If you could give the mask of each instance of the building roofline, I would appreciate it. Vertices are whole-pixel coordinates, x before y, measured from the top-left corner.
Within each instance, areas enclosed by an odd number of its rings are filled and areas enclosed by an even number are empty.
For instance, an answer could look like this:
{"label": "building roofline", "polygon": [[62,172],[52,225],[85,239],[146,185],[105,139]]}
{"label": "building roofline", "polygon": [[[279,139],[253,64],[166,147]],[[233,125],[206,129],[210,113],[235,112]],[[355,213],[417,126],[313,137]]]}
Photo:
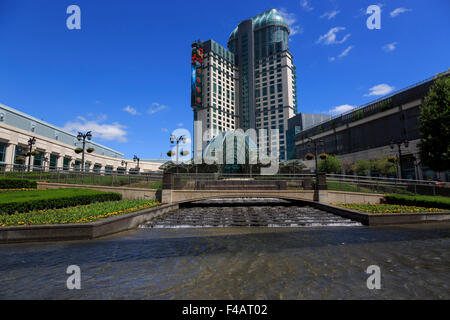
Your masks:
{"label": "building roofline", "polygon": [[412,89],[419,86],[423,84],[434,80],[442,76],[446,76],[450,74],[450,69],[448,70],[437,74],[403,88],[395,91],[389,94],[376,99],[354,108],[350,110],[340,114],[331,117],[331,119],[323,121],[312,126],[308,127],[303,130],[304,131],[317,127],[334,119],[347,115],[364,108],[390,98],[394,96]]}
{"label": "building roofline", "polygon": [[[61,132],[69,135],[75,138],[78,136],[73,133],[65,130],[61,128],[39,119],[13,108],[8,106],[1,103],[0,102],[0,107],[5,109],[20,116],[28,119],[34,122],[39,123],[52,129],[57,130]],[[124,154],[108,147],[102,145],[98,143],[90,141],[89,143],[105,149],[116,153],[120,155],[124,156]]]}

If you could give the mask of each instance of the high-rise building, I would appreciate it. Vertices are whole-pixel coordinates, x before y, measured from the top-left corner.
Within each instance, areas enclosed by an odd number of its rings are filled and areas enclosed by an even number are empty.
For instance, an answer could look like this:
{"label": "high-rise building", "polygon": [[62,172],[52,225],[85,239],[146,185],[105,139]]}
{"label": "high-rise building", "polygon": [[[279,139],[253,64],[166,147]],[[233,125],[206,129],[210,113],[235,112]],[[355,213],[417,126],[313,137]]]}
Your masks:
{"label": "high-rise building", "polygon": [[297,112],[297,98],[296,69],[293,63],[293,56],[289,50],[289,28],[287,22],[274,8],[249,19],[242,21],[232,32],[229,38],[227,50],[212,40],[194,43],[192,54],[192,106],[194,110],[194,120],[201,120],[203,132],[208,129],[216,130],[204,141],[203,146],[213,137],[219,133],[233,129],[278,129],[280,134],[279,138],[280,148],[280,160],[287,160],[287,145],[286,132],[288,128],[288,119],[294,116]]}
{"label": "high-rise building", "polygon": [[204,42],[195,42],[192,46],[192,66],[191,105],[194,111],[194,121],[200,120],[202,123],[203,143],[202,148],[215,136],[222,132],[235,129],[237,121],[236,108],[237,97],[236,93],[237,75],[237,68],[235,64],[235,55],[211,39]]}

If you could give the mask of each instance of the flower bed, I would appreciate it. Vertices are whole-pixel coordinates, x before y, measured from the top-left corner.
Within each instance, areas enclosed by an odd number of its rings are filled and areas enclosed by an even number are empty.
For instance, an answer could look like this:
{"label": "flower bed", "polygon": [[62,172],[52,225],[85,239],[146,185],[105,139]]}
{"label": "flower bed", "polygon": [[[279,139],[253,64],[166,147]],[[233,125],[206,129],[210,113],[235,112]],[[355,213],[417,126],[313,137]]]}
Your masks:
{"label": "flower bed", "polygon": [[121,200],[119,201],[110,201],[93,203],[91,204],[59,209],[41,210],[23,213],[19,213],[11,215],[0,215],[0,227],[13,226],[36,225],[62,224],[77,223],[86,223],[142,210],[160,205],[156,200]]}
{"label": "flower bed", "polygon": [[431,207],[445,209],[450,209],[450,197],[430,196],[411,196],[396,194],[390,194],[385,196],[385,202],[389,204],[394,204],[414,206],[425,207]]}
{"label": "flower bed", "polygon": [[26,212],[39,210],[68,207],[87,204],[95,202],[99,202],[115,200],[122,200],[122,195],[117,193],[107,192],[85,189],[72,189],[67,189],[37,190],[18,192],[6,192],[0,193],[0,215],[11,214],[22,212]]}
{"label": "flower bed", "polygon": [[412,213],[417,213],[438,212],[442,212],[449,211],[444,209],[438,208],[434,208],[414,206],[399,205],[389,204],[331,204],[333,205],[353,210],[369,213],[379,214]]}

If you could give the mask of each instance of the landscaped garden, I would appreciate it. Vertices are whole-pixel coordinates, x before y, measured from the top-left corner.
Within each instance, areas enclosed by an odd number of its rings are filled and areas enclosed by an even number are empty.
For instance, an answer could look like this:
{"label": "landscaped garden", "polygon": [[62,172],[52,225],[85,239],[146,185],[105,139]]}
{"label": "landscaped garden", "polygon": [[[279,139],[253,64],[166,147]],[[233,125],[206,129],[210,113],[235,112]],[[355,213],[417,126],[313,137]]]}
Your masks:
{"label": "landscaped garden", "polygon": [[390,194],[385,196],[383,203],[379,204],[332,204],[341,207],[367,213],[373,213],[377,214],[384,213],[416,213],[439,212],[446,212],[450,211],[450,198],[437,196],[413,196],[394,194]]}
{"label": "landscaped garden", "polygon": [[0,227],[11,226],[38,225],[53,224],[85,223],[99,220],[115,216],[126,214],[150,208],[160,204],[154,200],[121,200],[119,201],[113,201],[97,202],[86,205],[82,205],[65,208],[37,210],[9,215],[4,214],[0,215]]}
{"label": "landscaped garden", "polygon": [[334,205],[345,208],[362,212],[369,213],[379,214],[398,213],[416,213],[437,212],[444,212],[449,210],[437,208],[432,208],[412,206],[401,205],[381,204],[334,204]]}
{"label": "landscaped garden", "polygon": [[110,217],[129,213],[153,207],[161,204],[155,200],[123,200],[122,195],[118,193],[98,191],[96,190],[72,188],[39,190],[36,189],[36,182],[32,180],[0,178],[0,227],[11,226],[54,224],[79,223],[83,223],[90,222]]}

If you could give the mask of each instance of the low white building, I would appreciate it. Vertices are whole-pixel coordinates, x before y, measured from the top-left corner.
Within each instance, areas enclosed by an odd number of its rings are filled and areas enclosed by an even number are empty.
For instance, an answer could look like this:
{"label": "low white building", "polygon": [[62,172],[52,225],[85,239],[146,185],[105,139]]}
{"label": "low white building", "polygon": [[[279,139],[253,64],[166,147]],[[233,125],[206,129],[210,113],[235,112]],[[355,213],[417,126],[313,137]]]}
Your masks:
{"label": "low white building", "polygon": [[[82,147],[82,143],[78,140],[76,135],[7,106],[0,104],[0,167],[4,170],[11,170],[19,168],[21,163],[26,166],[30,163],[32,170],[81,170],[82,154],[74,150]],[[138,159],[125,159],[123,154],[95,142],[86,140],[85,149],[91,148],[95,149],[92,153],[85,152],[85,171],[89,172],[124,173],[138,169]],[[139,173],[158,171],[161,161],[139,160]],[[30,151],[29,140],[35,137],[35,142],[32,146],[33,155],[25,155]]]}

